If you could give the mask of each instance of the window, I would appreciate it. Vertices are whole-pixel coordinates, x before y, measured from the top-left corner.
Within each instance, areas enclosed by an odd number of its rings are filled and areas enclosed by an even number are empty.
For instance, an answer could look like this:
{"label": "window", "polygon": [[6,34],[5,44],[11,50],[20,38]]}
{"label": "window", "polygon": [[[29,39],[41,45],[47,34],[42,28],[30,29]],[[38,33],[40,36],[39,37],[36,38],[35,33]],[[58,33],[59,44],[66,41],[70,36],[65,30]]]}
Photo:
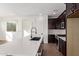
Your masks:
{"label": "window", "polygon": [[15,32],[16,30],[16,24],[14,23],[7,23],[7,31],[10,32]]}

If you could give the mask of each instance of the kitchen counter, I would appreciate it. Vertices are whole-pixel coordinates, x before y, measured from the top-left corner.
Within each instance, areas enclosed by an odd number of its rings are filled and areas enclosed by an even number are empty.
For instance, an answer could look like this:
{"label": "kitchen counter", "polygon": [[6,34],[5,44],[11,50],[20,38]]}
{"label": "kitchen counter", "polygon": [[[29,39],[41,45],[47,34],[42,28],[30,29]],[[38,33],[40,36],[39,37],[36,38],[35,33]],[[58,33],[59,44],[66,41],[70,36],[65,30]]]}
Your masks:
{"label": "kitchen counter", "polygon": [[66,37],[58,37],[61,39],[65,41],[66,41]]}
{"label": "kitchen counter", "polygon": [[58,41],[58,45],[57,49],[65,56],[66,54],[66,36],[61,36],[55,35],[55,36]]}
{"label": "kitchen counter", "polygon": [[24,50],[23,55],[30,56],[36,56],[36,55],[38,51],[43,38],[43,37],[42,35],[39,41],[35,41],[29,40],[25,43],[28,43],[23,45]]}
{"label": "kitchen counter", "polygon": [[66,37],[55,35],[55,37],[57,40],[61,39],[65,41],[66,41]]}
{"label": "kitchen counter", "polygon": [[33,41],[29,39],[31,39],[30,36],[26,36],[28,37],[23,38],[23,40],[19,39],[20,42],[14,40],[14,41],[7,43],[3,45],[0,45],[0,55],[3,56],[9,56],[7,55],[14,56],[36,56],[37,53],[43,38],[43,37],[42,35],[39,41]]}

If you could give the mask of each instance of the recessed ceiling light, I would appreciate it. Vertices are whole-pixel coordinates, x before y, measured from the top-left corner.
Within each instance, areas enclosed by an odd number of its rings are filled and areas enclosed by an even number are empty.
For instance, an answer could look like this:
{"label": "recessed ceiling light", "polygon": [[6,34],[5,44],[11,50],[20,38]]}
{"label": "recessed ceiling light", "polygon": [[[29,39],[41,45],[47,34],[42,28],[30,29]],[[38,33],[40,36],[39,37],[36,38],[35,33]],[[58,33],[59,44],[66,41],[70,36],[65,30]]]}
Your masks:
{"label": "recessed ceiling light", "polygon": [[54,15],[57,13],[53,12],[53,16]]}

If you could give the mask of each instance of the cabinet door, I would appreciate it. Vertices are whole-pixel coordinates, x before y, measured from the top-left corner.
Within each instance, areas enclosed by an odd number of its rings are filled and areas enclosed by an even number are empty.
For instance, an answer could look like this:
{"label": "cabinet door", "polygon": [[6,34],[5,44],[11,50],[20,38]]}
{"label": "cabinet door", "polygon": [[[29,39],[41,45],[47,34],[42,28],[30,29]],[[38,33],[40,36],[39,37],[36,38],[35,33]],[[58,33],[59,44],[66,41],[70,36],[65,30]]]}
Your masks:
{"label": "cabinet door", "polygon": [[78,11],[79,8],[79,3],[76,3],[76,7]]}
{"label": "cabinet door", "polygon": [[72,10],[72,4],[71,3],[67,3],[66,6],[66,8],[67,16],[71,14],[72,13],[71,8]]}
{"label": "cabinet door", "polygon": [[59,51],[64,55],[66,55],[66,42],[61,39],[59,39]]}
{"label": "cabinet door", "polygon": [[67,55],[70,56],[79,56],[79,18],[68,18],[67,21]]}
{"label": "cabinet door", "polygon": [[48,35],[48,43],[56,43],[55,35]]}

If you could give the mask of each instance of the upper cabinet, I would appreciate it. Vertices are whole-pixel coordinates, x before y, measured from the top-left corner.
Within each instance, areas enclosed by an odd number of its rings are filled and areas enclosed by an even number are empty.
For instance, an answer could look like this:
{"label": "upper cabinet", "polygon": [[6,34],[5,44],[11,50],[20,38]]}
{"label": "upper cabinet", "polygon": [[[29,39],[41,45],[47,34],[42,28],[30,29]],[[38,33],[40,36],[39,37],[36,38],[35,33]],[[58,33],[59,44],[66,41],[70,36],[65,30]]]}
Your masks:
{"label": "upper cabinet", "polygon": [[66,6],[67,17],[70,18],[75,18],[79,17],[79,3],[67,3]]}
{"label": "upper cabinet", "polygon": [[67,16],[74,12],[75,8],[76,10],[76,5],[73,3],[68,3],[66,4]]}
{"label": "upper cabinet", "polygon": [[76,8],[79,9],[79,3],[76,3]]}
{"label": "upper cabinet", "polygon": [[64,11],[58,18],[54,19],[49,19],[48,22],[48,28],[51,29],[65,29],[66,27],[66,11]]}
{"label": "upper cabinet", "polygon": [[60,29],[65,29],[66,27],[66,9],[58,18],[58,23],[59,21],[58,26],[60,26]]}
{"label": "upper cabinet", "polygon": [[48,19],[48,28],[51,29],[56,29],[56,20],[58,19]]}

